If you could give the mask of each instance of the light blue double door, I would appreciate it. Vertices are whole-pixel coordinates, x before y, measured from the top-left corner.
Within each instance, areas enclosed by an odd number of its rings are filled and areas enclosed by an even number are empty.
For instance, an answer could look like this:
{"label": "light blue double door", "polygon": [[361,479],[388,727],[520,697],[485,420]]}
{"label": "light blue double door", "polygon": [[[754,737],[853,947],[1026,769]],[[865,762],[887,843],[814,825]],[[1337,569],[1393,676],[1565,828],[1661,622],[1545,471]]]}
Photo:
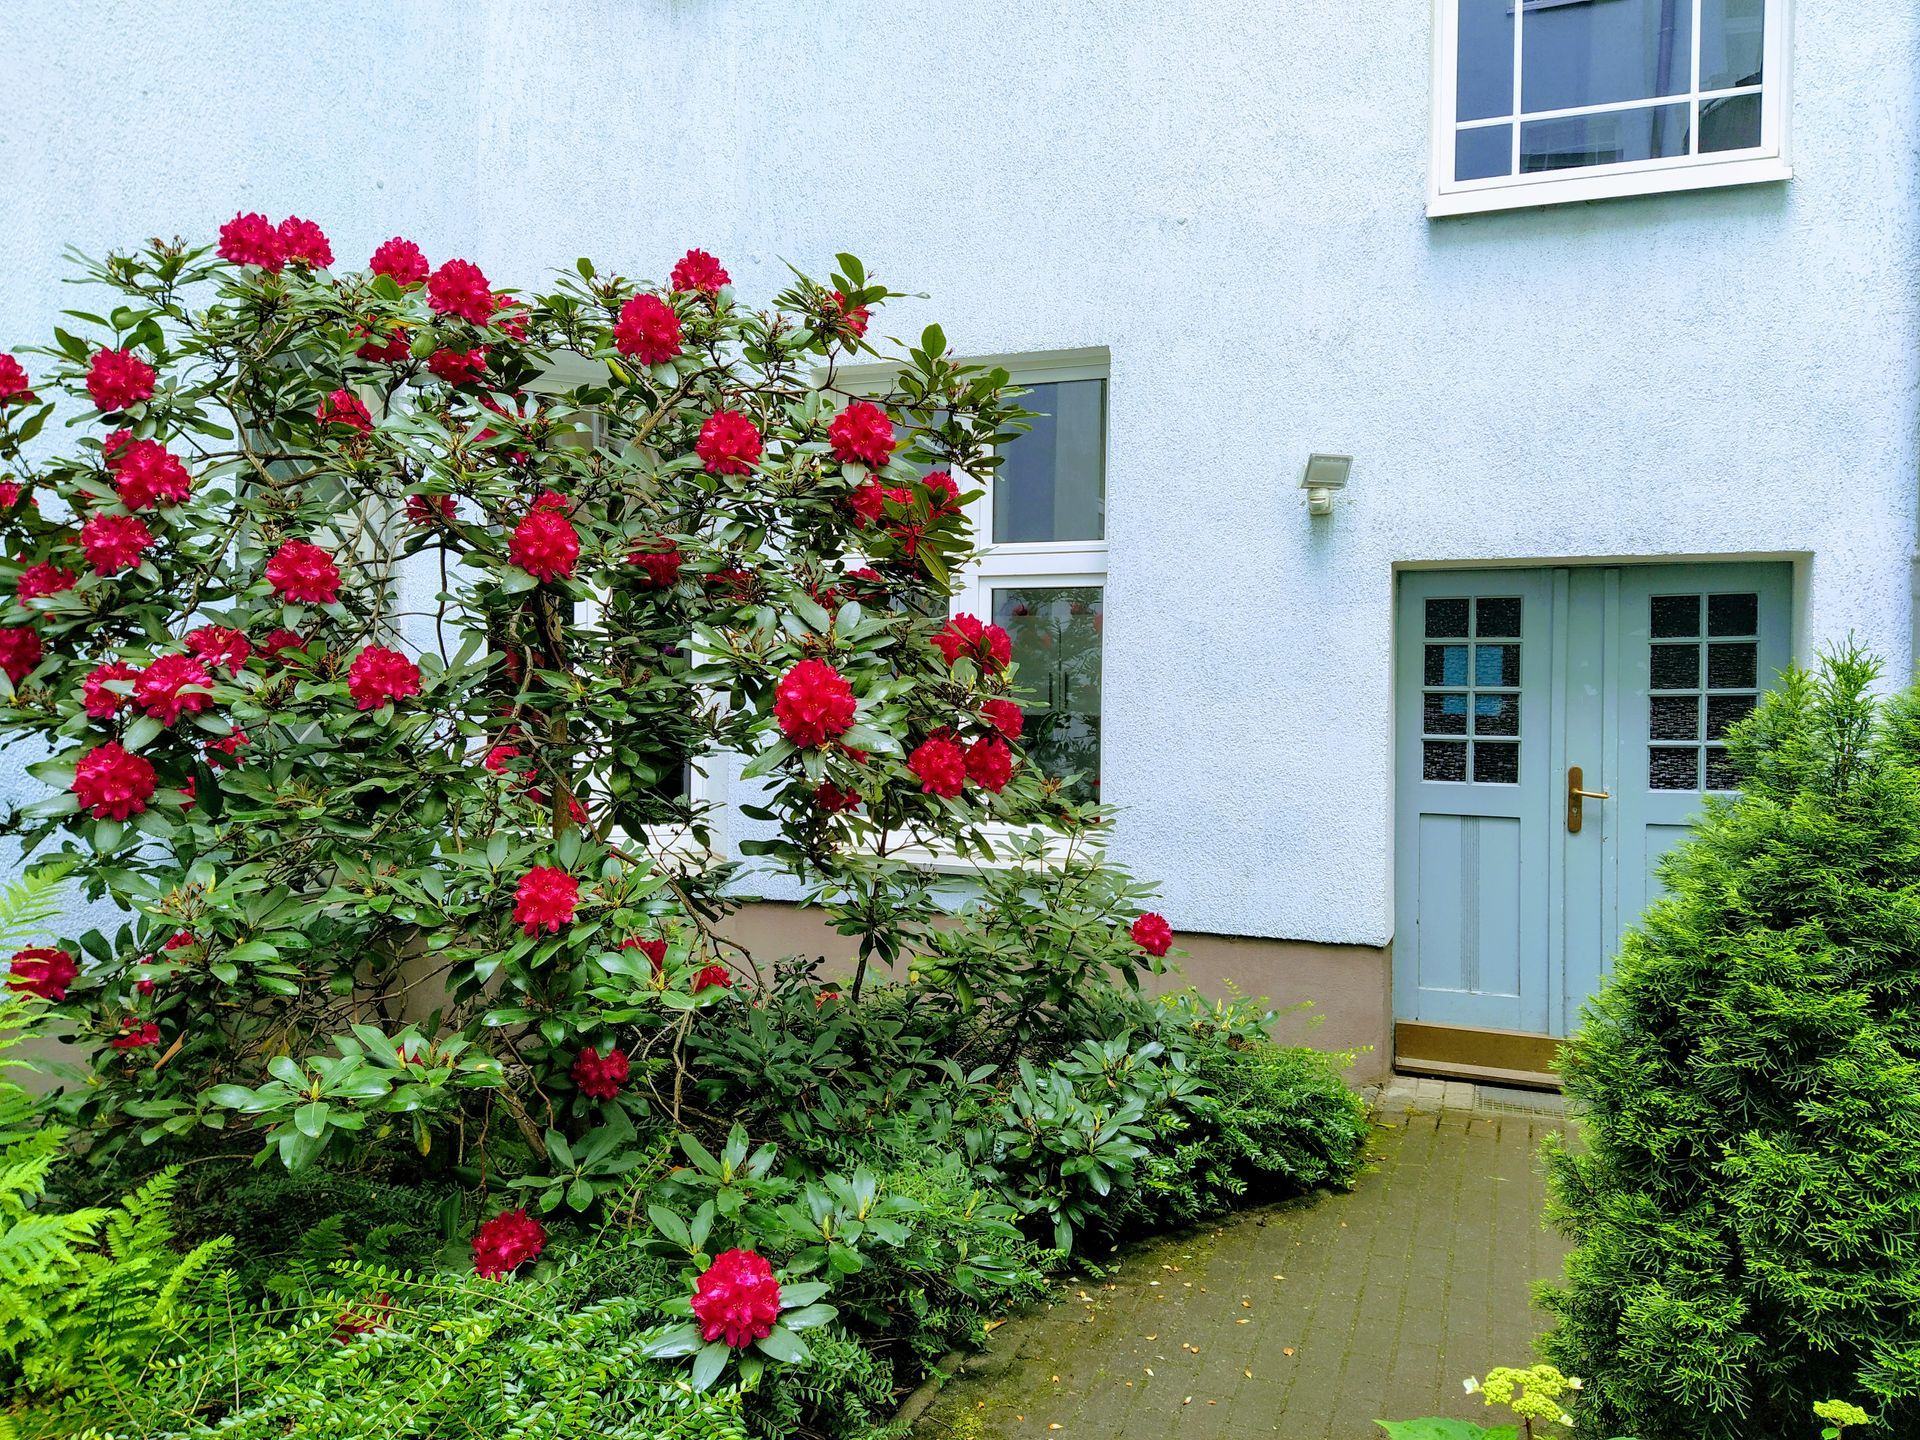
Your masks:
{"label": "light blue double door", "polygon": [[1705,794],[1738,788],[1723,738],[1790,661],[1791,570],[1786,564],[1611,566],[1403,573],[1397,615],[1395,1007],[1398,1021],[1565,1036],[1577,1024],[1581,1005],[1597,988],[1623,934],[1658,893],[1657,862],[1685,833]]}

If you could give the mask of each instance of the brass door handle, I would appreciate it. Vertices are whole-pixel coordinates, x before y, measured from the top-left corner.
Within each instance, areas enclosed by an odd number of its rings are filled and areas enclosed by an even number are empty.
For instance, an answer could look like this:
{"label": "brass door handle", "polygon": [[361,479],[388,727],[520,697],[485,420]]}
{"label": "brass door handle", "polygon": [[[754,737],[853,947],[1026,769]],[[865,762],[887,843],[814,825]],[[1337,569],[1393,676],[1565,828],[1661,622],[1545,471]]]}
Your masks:
{"label": "brass door handle", "polygon": [[1582,766],[1570,766],[1567,773],[1567,829],[1569,834],[1579,834],[1582,827],[1584,799],[1610,799],[1610,792],[1589,790],[1582,788],[1584,778]]}

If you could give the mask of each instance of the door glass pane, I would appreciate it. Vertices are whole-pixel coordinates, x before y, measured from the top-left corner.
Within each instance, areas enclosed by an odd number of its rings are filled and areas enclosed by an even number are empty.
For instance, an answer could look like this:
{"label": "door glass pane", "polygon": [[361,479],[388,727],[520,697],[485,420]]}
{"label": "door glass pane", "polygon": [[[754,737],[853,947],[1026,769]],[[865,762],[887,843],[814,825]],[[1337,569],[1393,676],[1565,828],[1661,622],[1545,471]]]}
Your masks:
{"label": "door glass pane", "polygon": [[1580,168],[1686,155],[1689,151],[1689,105],[1678,104],[1578,115],[1524,123],[1521,128],[1520,172],[1531,173]]}
{"label": "door glass pane", "polygon": [[1423,745],[1423,778],[1432,781],[1464,781],[1466,777],[1467,744],[1462,742],[1426,741]]}
{"label": "door glass pane", "polygon": [[1762,120],[1761,97],[1757,92],[1702,101],[1701,108],[1699,148],[1702,154],[1754,148],[1762,143]]}
{"label": "door glass pane", "polygon": [[1474,646],[1475,684],[1479,686],[1517,686],[1519,682],[1519,646],[1515,644],[1480,645]]}
{"label": "door glass pane", "polygon": [[1424,731],[1431,735],[1462,735],[1466,734],[1469,697],[1466,693],[1429,693],[1424,698]]}
{"label": "door glass pane", "polygon": [[1651,652],[1651,684],[1654,689],[1695,689],[1699,683],[1699,649],[1697,645],[1667,645],[1655,644]]}
{"label": "door glass pane", "polygon": [[1468,633],[1468,600],[1461,598],[1429,598],[1425,603],[1425,635],[1430,638],[1466,637]]}
{"label": "door glass pane", "polygon": [[1522,31],[1522,109],[1528,112],[1562,109],[1686,93],[1691,81],[1693,0],[1602,0],[1598,3],[1527,4]]}
{"label": "door glass pane", "polygon": [[1757,646],[1754,642],[1712,644],[1708,646],[1708,686],[1713,689],[1754,688],[1757,680]]}
{"label": "door glass pane", "polygon": [[1706,735],[1708,739],[1723,739],[1730,728],[1751,714],[1755,707],[1758,696],[1752,694],[1709,696],[1706,701]]}
{"label": "door glass pane", "polygon": [[1510,743],[1476,743],[1473,748],[1474,780],[1478,783],[1517,784],[1519,779],[1518,755],[1519,745]]}
{"label": "door glass pane", "polygon": [[1650,736],[1657,740],[1696,740],[1700,738],[1699,719],[1699,701],[1697,695],[1681,696],[1655,696],[1650,701]]}
{"label": "door glass pane", "polygon": [[1700,600],[1699,595],[1668,595],[1651,597],[1651,634],[1659,638],[1691,638],[1699,636]]}
{"label": "door glass pane", "polygon": [[1516,736],[1519,732],[1519,711],[1518,696],[1510,694],[1479,694],[1474,697],[1474,735],[1479,736]]}
{"label": "door glass pane", "polygon": [[1701,0],[1700,84],[1704,91],[1761,83],[1763,74],[1765,0]]}
{"label": "door glass pane", "polygon": [[1030,430],[1002,447],[1002,463],[993,480],[993,539],[996,544],[1099,540],[1104,538],[1104,479],[1107,383],[1102,379],[1034,384],[1018,403],[1035,414]]}
{"label": "door glass pane", "polygon": [[1044,773],[1057,778],[1075,777],[1065,794],[1077,803],[1098,799],[1102,670],[1103,588],[1098,586],[997,586],[992,593],[993,621],[1009,633],[1016,671],[1015,694],[1026,711],[1022,743],[1027,755]]}
{"label": "door glass pane", "polygon": [[1649,750],[1649,788],[1657,790],[1694,790],[1699,788],[1699,752],[1695,747],[1675,748],[1654,747]]}
{"label": "door glass pane", "polygon": [[1712,595],[1707,600],[1708,634],[1715,637],[1738,636],[1742,637],[1757,635],[1758,595],[1750,593]]}
{"label": "door glass pane", "polygon": [[1467,682],[1467,664],[1468,646],[1461,645],[1429,645],[1425,647],[1424,680],[1425,685],[1465,686]]}
{"label": "door glass pane", "polygon": [[1511,114],[1513,89],[1513,5],[1510,0],[1460,0],[1456,76],[1456,121],[1484,119]]}
{"label": "door glass pane", "polygon": [[1705,788],[1712,791],[1727,791],[1739,789],[1740,780],[1737,769],[1726,750],[1720,747],[1708,747],[1705,752],[1706,777]]}
{"label": "door glass pane", "polygon": [[1512,125],[1503,124],[1456,130],[1454,180],[1461,181],[1490,178],[1510,175],[1513,170],[1512,142]]}
{"label": "door glass pane", "polygon": [[1486,597],[1475,600],[1476,636],[1483,639],[1509,638],[1518,639],[1520,632],[1521,602],[1518,597]]}

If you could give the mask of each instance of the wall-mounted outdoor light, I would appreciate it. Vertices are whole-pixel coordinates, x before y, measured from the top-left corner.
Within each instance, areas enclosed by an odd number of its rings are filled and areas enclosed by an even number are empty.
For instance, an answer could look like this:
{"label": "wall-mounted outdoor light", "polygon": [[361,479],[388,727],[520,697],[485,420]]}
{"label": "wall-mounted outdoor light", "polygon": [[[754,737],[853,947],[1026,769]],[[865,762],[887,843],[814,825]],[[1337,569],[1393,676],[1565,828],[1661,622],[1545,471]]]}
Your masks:
{"label": "wall-mounted outdoor light", "polygon": [[1330,514],[1333,508],[1333,492],[1346,486],[1352,460],[1351,456],[1334,454],[1314,453],[1308,457],[1300,485],[1306,492],[1309,515],[1320,516]]}

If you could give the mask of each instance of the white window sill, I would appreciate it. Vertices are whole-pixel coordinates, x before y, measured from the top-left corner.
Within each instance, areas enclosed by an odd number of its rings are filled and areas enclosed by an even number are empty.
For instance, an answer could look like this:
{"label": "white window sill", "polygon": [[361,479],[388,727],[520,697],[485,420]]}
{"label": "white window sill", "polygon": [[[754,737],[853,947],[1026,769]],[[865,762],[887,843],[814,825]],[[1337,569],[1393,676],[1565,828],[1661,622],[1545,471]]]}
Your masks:
{"label": "white window sill", "polygon": [[1430,195],[1427,206],[1428,218],[1440,218],[1631,196],[1640,196],[1742,185],[1783,182],[1792,178],[1792,166],[1783,159],[1773,157],[1735,161],[1700,163],[1625,172],[1556,175],[1535,180],[1511,180],[1485,188],[1448,191]]}
{"label": "white window sill", "polygon": [[[1021,863],[1016,841],[1034,833],[1032,829],[1001,825],[981,826],[994,853],[991,859],[960,853],[954,848],[937,840],[897,846],[888,852],[889,857],[935,873],[961,876],[1012,869]],[[1039,863],[1055,867],[1077,850],[1085,853],[1103,848],[1104,839],[1083,838],[1078,841],[1063,832],[1048,830]]]}

